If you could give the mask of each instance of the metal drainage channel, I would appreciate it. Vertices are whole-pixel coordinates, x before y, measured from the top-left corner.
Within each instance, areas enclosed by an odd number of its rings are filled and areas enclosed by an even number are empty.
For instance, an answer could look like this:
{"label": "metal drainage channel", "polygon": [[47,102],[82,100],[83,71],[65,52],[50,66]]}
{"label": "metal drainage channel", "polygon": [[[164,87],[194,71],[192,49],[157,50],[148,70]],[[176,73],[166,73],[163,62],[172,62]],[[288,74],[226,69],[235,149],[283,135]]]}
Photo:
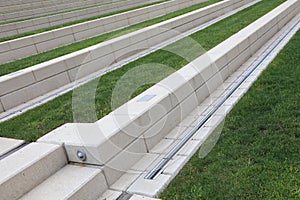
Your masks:
{"label": "metal drainage channel", "polygon": [[168,163],[191,138],[212,116],[222,105],[239,87],[263,62],[275,49],[296,27],[300,22],[299,18],[288,30],[285,34],[284,34],[274,43],[273,44],[270,49],[265,52],[247,71],[245,75],[246,76],[241,77],[235,85],[220,99],[218,101],[209,111],[204,117],[200,119],[196,125],[186,134],[180,142],[178,142],[176,146],[156,165],[144,178],[147,179],[153,180],[156,176],[160,174],[160,173]]}
{"label": "metal drainage channel", "polygon": [[[111,66],[110,68],[103,71],[97,72],[70,84],[47,94],[43,95],[42,97],[35,100],[31,100],[34,101],[21,107],[15,110],[13,108],[12,111],[8,111],[8,113],[0,114],[0,123],[22,114],[27,111],[35,108],[54,99],[59,96],[60,96],[81,86],[103,75],[122,67],[127,64],[145,56],[150,54],[171,44],[192,34],[199,31],[204,29],[242,10],[255,4],[262,0],[257,0],[242,6],[232,11],[214,19],[207,22],[195,28],[185,32],[179,35],[165,41],[160,44],[156,45],[148,50],[141,52],[134,56],[127,59],[121,61]],[[186,24],[186,23],[181,26]]]}

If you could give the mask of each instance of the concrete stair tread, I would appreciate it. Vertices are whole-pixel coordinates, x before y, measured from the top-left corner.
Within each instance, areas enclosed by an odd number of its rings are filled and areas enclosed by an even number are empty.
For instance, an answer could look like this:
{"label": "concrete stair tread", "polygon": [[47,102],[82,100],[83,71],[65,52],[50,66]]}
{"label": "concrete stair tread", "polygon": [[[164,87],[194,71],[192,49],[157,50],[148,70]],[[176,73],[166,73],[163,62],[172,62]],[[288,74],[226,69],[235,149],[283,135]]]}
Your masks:
{"label": "concrete stair tread", "polygon": [[39,185],[21,198],[23,200],[40,200],[42,196],[44,200],[48,200],[71,199],[97,199],[101,194],[107,190],[107,186],[106,181],[101,169],[97,168],[86,167],[71,165],[67,165],[54,174]]}
{"label": "concrete stair tread", "polygon": [[1,160],[0,165],[0,188],[1,200],[11,199],[17,199],[35,187],[66,164],[67,162],[66,155],[62,147],[58,145],[48,144],[32,143],[22,148],[10,155]]}
{"label": "concrete stair tread", "polygon": [[18,140],[14,139],[6,138],[1,137],[0,140],[0,156],[1,156],[12,150],[17,147],[25,143],[24,142],[23,140]]}

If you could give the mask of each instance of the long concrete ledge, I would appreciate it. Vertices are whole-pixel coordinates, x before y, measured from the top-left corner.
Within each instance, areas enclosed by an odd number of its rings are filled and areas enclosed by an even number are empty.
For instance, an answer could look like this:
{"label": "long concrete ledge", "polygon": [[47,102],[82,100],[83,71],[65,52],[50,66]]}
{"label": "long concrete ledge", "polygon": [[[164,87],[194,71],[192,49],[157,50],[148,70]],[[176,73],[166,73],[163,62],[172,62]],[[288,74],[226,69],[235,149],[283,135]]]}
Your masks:
{"label": "long concrete ledge", "polygon": [[54,5],[64,4],[68,3],[77,2],[73,0],[53,0],[51,1],[47,1],[29,2],[24,1],[20,2],[20,1],[16,3],[15,2],[7,1],[1,3],[0,8],[0,12],[15,12],[26,9],[34,9],[44,7],[48,7]]}
{"label": "long concrete ledge", "polygon": [[0,38],[7,37],[19,34],[36,30],[49,27],[66,23],[87,18],[121,10],[143,5],[159,1],[160,0],[150,0],[146,2],[142,0],[127,0],[123,1],[114,3],[106,5],[89,8],[83,10],[79,10],[55,15],[37,18],[35,19],[18,22],[0,25]]}
{"label": "long concrete ledge", "polygon": [[[15,6],[19,5],[23,3],[24,4],[36,3],[40,3],[44,0],[14,0],[8,1],[2,0],[1,2],[1,6],[5,7],[6,6]],[[47,3],[46,2],[51,4],[53,3],[66,2],[70,2],[75,0],[50,0],[48,1],[48,0],[43,2]],[[42,4],[45,5],[50,5],[48,4]]]}
{"label": "long concrete ledge", "polygon": [[[53,14],[61,12],[66,12],[69,10],[75,9],[86,8],[92,6],[98,6],[103,5],[105,4],[120,1],[118,0],[113,1],[111,0],[102,1],[100,0],[86,0],[88,1],[78,2],[72,2],[65,4],[53,4],[50,6],[46,7],[42,7],[34,9],[29,7],[27,10],[20,10],[16,12],[8,12],[8,10],[4,10],[5,13],[0,14],[0,22],[4,22],[8,21],[17,20],[28,18],[32,18],[42,16],[44,16],[48,14]],[[0,11],[1,13],[1,8]]]}
{"label": "long concrete ledge", "polygon": [[113,63],[129,57],[137,53],[145,50],[166,40],[189,30],[240,6],[250,2],[253,0],[227,0],[218,3],[169,20],[146,28],[105,42],[53,60],[4,76],[0,77],[0,102],[2,106],[1,112],[8,110],[35,98],[80,79],[102,69],[109,67]]}
{"label": "long concrete ledge", "polygon": [[34,9],[44,7],[49,7],[55,5],[63,4],[80,2],[80,0],[53,0],[43,1],[39,0],[41,1],[30,2],[22,1],[6,1],[1,3],[0,8],[0,12],[15,12],[26,9]]}
{"label": "long concrete ledge", "polygon": [[[223,84],[225,80],[259,49],[300,11],[300,1],[296,0],[289,0],[278,7],[206,53],[128,102],[105,117],[94,123],[89,123],[85,124],[77,123],[66,124],[58,128],[39,139],[38,142],[64,145],[70,161],[74,162],[92,164],[103,166],[104,173],[109,186],[110,186],[117,180],[139,160],[148,152],[168,133],[203,101],[210,93]],[[82,160],[77,157],[78,150],[86,154],[86,158]]]}
{"label": "long concrete ledge", "polygon": [[144,21],[157,17],[203,2],[208,0],[172,0],[172,1],[146,7],[116,15],[110,16],[95,20],[67,27],[22,38],[0,43],[0,63],[4,63],[23,58],[31,55],[36,54],[69,44],[93,37],[99,35]]}

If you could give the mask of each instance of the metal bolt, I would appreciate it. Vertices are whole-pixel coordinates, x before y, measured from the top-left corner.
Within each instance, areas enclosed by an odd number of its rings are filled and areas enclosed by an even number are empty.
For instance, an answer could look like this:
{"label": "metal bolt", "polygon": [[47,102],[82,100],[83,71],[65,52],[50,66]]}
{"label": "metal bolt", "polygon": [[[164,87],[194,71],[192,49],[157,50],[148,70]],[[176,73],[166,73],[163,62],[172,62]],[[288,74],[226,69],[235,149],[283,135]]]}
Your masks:
{"label": "metal bolt", "polygon": [[77,156],[81,161],[85,161],[86,159],[86,154],[83,152],[79,150],[77,152]]}

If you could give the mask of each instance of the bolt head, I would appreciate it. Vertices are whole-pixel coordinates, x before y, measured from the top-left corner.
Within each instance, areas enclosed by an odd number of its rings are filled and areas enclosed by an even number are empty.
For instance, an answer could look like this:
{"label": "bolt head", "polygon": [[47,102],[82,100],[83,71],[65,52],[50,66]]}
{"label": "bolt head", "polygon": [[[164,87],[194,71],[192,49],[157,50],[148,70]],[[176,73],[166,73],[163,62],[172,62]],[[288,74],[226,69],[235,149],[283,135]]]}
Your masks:
{"label": "bolt head", "polygon": [[81,161],[85,161],[86,159],[86,154],[83,152],[79,150],[77,152],[77,156]]}

